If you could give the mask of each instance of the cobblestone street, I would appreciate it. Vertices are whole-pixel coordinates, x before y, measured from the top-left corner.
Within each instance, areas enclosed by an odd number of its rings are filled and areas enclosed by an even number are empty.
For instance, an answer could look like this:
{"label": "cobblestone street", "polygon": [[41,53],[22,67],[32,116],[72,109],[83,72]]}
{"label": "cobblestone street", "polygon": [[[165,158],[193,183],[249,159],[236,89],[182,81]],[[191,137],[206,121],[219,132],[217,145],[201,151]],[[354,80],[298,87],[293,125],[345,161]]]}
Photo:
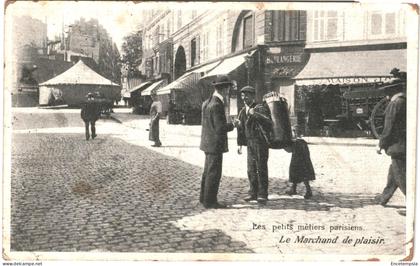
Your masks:
{"label": "cobblestone street", "polygon": [[[124,252],[214,252],[296,254],[397,255],[405,254],[405,216],[401,215],[405,210],[404,196],[398,190],[387,207],[374,204],[373,197],[383,189],[390,160],[386,155],[377,155],[374,148],[375,140],[355,140],[307,138],[317,178],[313,183],[314,199],[303,200],[304,187],[299,185],[298,196],[287,196],[284,192],[288,187],[288,166],[291,155],[281,150],[270,150],[269,169],[269,201],[265,207],[243,201],[248,189],[246,173],[246,148],[241,156],[236,153],[236,132],[229,135],[229,153],[224,155],[222,180],[218,200],[229,205],[228,209],[206,210],[198,202],[204,154],[198,149],[200,138],[200,126],[167,125],[165,121],[161,121],[161,139],[164,147],[152,148],[147,137],[148,118],[130,114],[117,108],[113,119],[100,120],[97,124],[98,138],[88,141],[84,140],[84,128],[77,112],[40,111],[28,117],[27,113],[15,110],[12,143],[11,204],[11,251],[101,251]],[[296,236],[339,238],[338,244],[295,243]],[[347,236],[353,239],[385,239],[381,245],[361,243],[356,245],[340,242]],[[282,236],[291,238],[291,243],[281,243]],[[49,118],[60,116],[55,120]]]}

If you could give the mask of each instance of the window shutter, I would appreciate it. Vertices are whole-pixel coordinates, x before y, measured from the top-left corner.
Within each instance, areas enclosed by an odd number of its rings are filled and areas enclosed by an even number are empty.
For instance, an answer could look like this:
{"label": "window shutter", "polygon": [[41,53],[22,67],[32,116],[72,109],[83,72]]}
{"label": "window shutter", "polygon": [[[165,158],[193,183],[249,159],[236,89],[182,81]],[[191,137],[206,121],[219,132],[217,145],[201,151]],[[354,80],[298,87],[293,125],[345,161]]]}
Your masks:
{"label": "window shutter", "polygon": [[200,64],[201,46],[200,43],[201,42],[200,37],[201,36],[197,36],[196,39],[196,64]]}
{"label": "window shutter", "polygon": [[396,14],[394,13],[386,13],[385,16],[385,34],[392,34],[396,33]]}
{"label": "window shutter", "polygon": [[278,11],[273,10],[272,13],[272,31],[271,38],[272,36],[272,41],[276,41],[279,40],[278,31],[279,33],[279,16]]}
{"label": "window shutter", "polygon": [[298,40],[298,28],[299,30],[298,21],[298,11],[291,11],[290,14],[290,40],[294,41],[297,40]]}
{"label": "window shutter", "polygon": [[245,18],[243,24],[244,22],[244,48],[246,48],[252,46],[253,41],[252,40],[253,36],[252,35],[252,16],[250,16]]}
{"label": "window shutter", "polygon": [[299,40],[306,40],[306,28],[307,24],[306,17],[307,19],[306,11],[299,11]]}
{"label": "window shutter", "polygon": [[285,31],[286,25],[285,26],[286,21],[285,16],[286,16],[286,12],[284,11],[279,11],[279,28],[278,26],[279,32],[278,31],[279,36],[279,40],[281,41],[285,41],[286,39],[285,35]]}
{"label": "window shutter", "polygon": [[293,22],[292,19],[292,13],[294,11],[285,11],[285,19],[284,26],[285,24],[284,40],[286,41],[290,41],[292,36],[291,32],[292,28],[291,26]]}

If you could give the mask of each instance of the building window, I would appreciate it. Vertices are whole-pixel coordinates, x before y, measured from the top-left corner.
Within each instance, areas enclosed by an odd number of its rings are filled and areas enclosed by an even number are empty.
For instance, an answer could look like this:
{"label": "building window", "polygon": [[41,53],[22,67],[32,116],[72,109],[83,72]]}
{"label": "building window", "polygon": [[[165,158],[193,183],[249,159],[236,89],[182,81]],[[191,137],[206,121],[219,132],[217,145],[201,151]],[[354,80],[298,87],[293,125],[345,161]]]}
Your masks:
{"label": "building window", "polygon": [[373,35],[391,35],[396,34],[397,24],[396,13],[391,13],[373,12],[370,16],[370,33]]}
{"label": "building window", "polygon": [[217,34],[216,38],[217,42],[216,49],[216,55],[219,56],[223,55],[224,52],[223,49],[224,40],[223,35],[224,31],[223,30],[223,21],[220,21],[220,22],[217,27]]}
{"label": "building window", "polygon": [[154,72],[154,66],[155,68],[154,60],[152,57],[151,60],[150,67],[151,65],[150,70],[150,76],[152,76]]}
{"label": "building window", "polygon": [[179,10],[177,16],[177,30],[181,28],[182,26],[182,12],[183,11]]}
{"label": "building window", "polygon": [[315,11],[314,14],[314,26],[313,30],[314,36],[314,40],[317,41],[336,40],[338,35],[337,33],[338,29],[337,25],[338,23],[338,15],[337,11]]}
{"label": "building window", "polygon": [[371,33],[374,34],[381,34],[382,30],[382,15],[380,14],[372,14],[371,21]]}
{"label": "building window", "polygon": [[174,33],[175,29],[174,31],[175,24],[174,26],[175,23],[175,19],[174,21],[175,14],[174,13],[176,12],[171,12],[169,22],[170,27],[170,31],[169,35],[172,35],[170,34]]}
{"label": "building window", "polygon": [[278,10],[280,11],[273,11],[272,22],[273,27],[272,36],[272,41],[289,41],[306,40],[306,11],[284,11]]}
{"label": "building window", "polygon": [[243,23],[243,48],[251,47],[253,44],[253,25],[252,16],[247,16],[249,17],[245,17]]}
{"label": "building window", "polygon": [[396,14],[394,13],[387,13],[385,17],[385,33],[388,34],[392,34],[396,33]]}
{"label": "building window", "polygon": [[165,40],[165,35],[166,37],[165,30],[165,25],[164,22],[160,28],[161,29],[159,35],[159,43],[160,43]]}
{"label": "building window", "polygon": [[191,40],[191,66],[193,66],[197,64],[196,60],[197,50],[196,44],[196,40],[195,38]]}
{"label": "building window", "polygon": [[208,52],[208,45],[209,35],[209,31],[206,31],[203,36],[202,41],[202,49],[203,53],[201,54],[203,54],[202,59],[204,61],[208,60],[209,57]]}
{"label": "building window", "polygon": [[155,47],[159,42],[160,33],[160,29],[159,24],[155,29],[153,39],[153,47]]}
{"label": "building window", "polygon": [[165,35],[166,39],[168,39],[171,33],[170,27],[171,27],[170,21],[171,20],[167,19],[166,24],[166,32],[164,32],[166,36]]}

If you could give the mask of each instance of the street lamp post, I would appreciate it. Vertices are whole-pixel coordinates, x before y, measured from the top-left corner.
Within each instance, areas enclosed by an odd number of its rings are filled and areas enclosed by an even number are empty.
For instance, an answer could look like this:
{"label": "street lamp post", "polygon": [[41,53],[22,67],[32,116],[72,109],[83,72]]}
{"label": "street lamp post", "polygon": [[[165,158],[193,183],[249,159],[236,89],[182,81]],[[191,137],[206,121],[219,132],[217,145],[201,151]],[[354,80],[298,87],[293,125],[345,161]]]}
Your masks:
{"label": "street lamp post", "polygon": [[247,85],[250,85],[250,79],[252,68],[253,70],[254,59],[252,55],[249,54],[245,56],[245,65],[247,69]]}

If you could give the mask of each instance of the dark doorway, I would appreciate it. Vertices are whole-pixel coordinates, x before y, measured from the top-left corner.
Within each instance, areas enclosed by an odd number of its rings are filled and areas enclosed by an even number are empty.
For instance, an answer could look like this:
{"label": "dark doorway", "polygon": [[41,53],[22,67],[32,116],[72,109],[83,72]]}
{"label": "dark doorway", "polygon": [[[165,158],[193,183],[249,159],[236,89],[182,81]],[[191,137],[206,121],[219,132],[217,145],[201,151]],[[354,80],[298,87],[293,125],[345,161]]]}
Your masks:
{"label": "dark doorway", "polygon": [[179,47],[177,50],[175,58],[175,69],[174,73],[175,79],[177,79],[185,73],[186,69],[186,59],[184,47],[180,46]]}

